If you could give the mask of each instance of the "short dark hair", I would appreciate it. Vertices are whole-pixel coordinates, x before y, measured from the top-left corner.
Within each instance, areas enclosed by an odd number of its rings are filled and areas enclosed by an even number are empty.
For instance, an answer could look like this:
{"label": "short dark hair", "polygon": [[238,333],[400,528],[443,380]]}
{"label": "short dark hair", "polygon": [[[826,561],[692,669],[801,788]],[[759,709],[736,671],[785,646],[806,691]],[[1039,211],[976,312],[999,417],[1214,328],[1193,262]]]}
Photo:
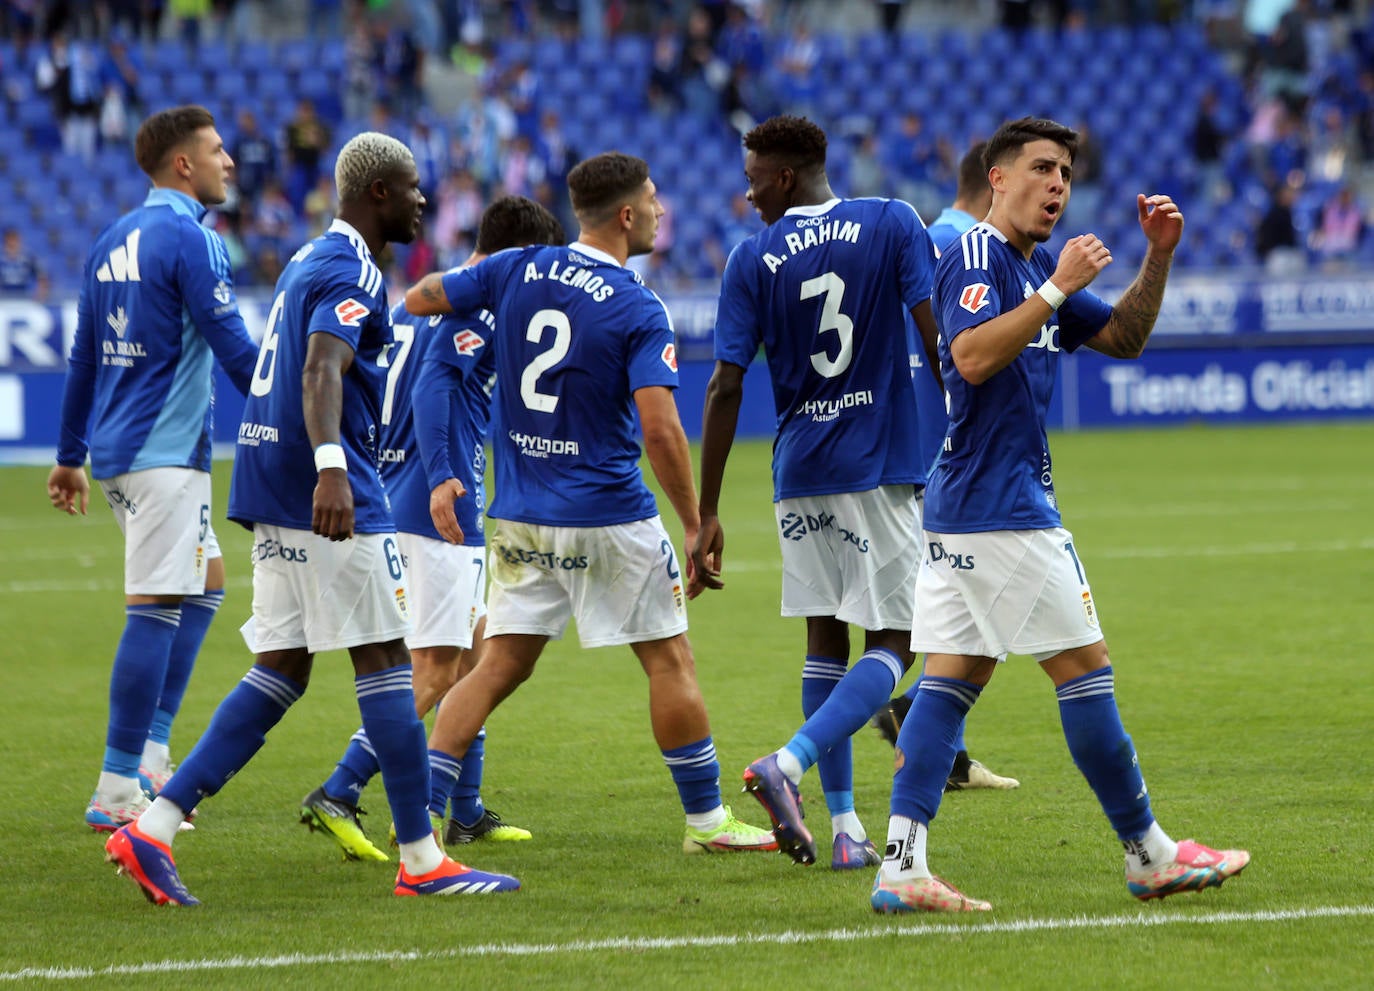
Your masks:
{"label": "short dark hair", "polygon": [[567,241],[563,226],[549,210],[535,201],[522,196],[505,196],[490,204],[481,217],[476,243],[476,251],[482,254],[490,254],[509,248],[534,244],[561,245]]}
{"label": "short dark hair", "polygon": [[158,112],[147,118],[139,128],[135,140],[135,158],[141,170],[151,178],[165,165],[169,155],[201,129],[215,127],[215,118],[205,107],[197,105],[185,105]]}
{"label": "short dark hair", "polygon": [[985,173],[994,166],[1006,164],[1008,160],[1016,156],[1024,145],[1039,140],[1050,140],[1064,147],[1069,152],[1070,162],[1075,159],[1078,148],[1078,133],[1073,129],[1050,119],[1028,116],[1003,123],[988,141],[983,156],[983,166]]}
{"label": "short dark hair", "polygon": [[765,120],[743,136],[743,147],[759,156],[772,158],[796,171],[807,168],[824,167],[826,161],[827,139],[824,130],[807,118],[785,115],[780,115]]}
{"label": "short dark hair", "polygon": [[959,163],[956,196],[961,199],[972,197],[988,188],[988,168],[984,163],[984,154],[989,142],[979,141],[970,147]]}
{"label": "short dark hair", "polygon": [[573,167],[568,174],[567,181],[572,207],[579,220],[595,224],[607,219],[610,214],[635,195],[649,178],[649,166],[643,159],[618,152],[606,152],[584,160]]}

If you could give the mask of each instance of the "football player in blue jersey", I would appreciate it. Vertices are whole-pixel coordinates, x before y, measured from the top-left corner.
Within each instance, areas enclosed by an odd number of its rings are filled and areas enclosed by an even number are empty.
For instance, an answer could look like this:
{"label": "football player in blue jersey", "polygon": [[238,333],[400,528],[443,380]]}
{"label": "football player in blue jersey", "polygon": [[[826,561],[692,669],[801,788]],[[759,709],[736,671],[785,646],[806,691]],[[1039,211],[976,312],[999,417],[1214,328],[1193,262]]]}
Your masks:
{"label": "football player in blue jersey", "polygon": [[663,209],[643,159],[608,152],[581,162],[567,176],[572,205],[582,230],[569,247],[533,247],[499,253],[473,267],[428,276],[406,293],[406,308],[417,315],[491,309],[498,382],[491,435],[497,475],[489,538],[492,586],[486,640],[478,665],[452,688],[437,716],[429,745],[453,759],[450,778],[491,711],[531,674],[547,641],[560,637],[574,616],[583,647],[630,644],[648,678],[652,729],[686,812],[685,853],[777,849],[772,833],[740,822],[721,801],[718,760],[687,637],[685,603],[692,567],[683,568],[640,471],[634,420],[639,415],[645,454],[691,542],[699,525],[688,447],[673,397],[677,376],[674,334],[664,303],[625,265],[628,257],[651,252]]}
{"label": "football player in blue jersey", "polygon": [[416,714],[409,655],[403,638],[409,629],[404,573],[391,512],[378,470],[380,426],[386,380],[384,358],[394,346],[385,283],[374,256],[388,243],[414,240],[425,201],[413,157],[404,144],[377,132],[364,132],[343,145],[335,166],[339,208],[330,229],[295,253],[278,282],[244,411],[231,483],[228,516],[253,531],[253,614],[242,632],[256,655],[255,665],[221,703],[202,737],[145,813],[107,840],[107,855],[156,904],[197,905],[178,875],[170,849],[183,813],[221,789],[263,746],[266,735],[306,690],[316,652],[346,648],[353,664],[359,709],[382,771],[399,841],[401,865],[393,892],[401,896],[486,893],[519,889],[516,878],[473,870],[444,856],[425,810],[429,778],[423,726]]}
{"label": "football player in blue jersey", "polygon": [[[944,209],[927,230],[938,254],[987,214],[991,201],[991,191],[982,162],[986,141],[980,141],[973,144],[960,161],[956,197],[952,205]],[[920,417],[921,449],[932,463],[943,442],[947,422],[944,413],[944,399],[936,382],[924,374],[916,374],[915,385],[918,407],[932,412]],[[956,745],[956,756],[946,787],[947,791],[987,788],[1008,789],[1019,787],[1017,779],[999,775],[969,756],[961,725]],[[887,703],[874,715],[872,723],[894,747],[901,724],[919,688],[919,676],[905,693]]]}
{"label": "football player in blue jersey", "polygon": [[1112,307],[1086,288],[1113,257],[1094,233],[1070,237],[1056,260],[1045,246],[1069,199],[1077,135],[1072,129],[1049,120],[1024,118],[1004,124],[989,141],[984,158],[994,196],[989,215],[946,250],[937,267],[934,295],[951,425],[926,490],[926,544],[916,584],[911,649],[926,652],[925,675],[899,737],[886,851],[869,900],[878,912],[988,910],[989,903],[966,897],[930,872],[925,841],[953,760],[956,730],[997,666],[1010,652],[1033,656],[1055,685],[1067,747],[1125,848],[1125,876],[1130,893],[1144,900],[1221,884],[1249,863],[1245,850],[1213,850],[1191,840],[1174,842],[1156,822],[1133,745],[1120,720],[1113,687],[1113,671],[1086,575],[1071,534],[1062,526],[1044,425],[1061,353],[1085,346],[1114,358],[1138,358],[1154,326],[1185,221],[1168,195],[1137,195],[1136,206],[1148,249],[1137,277]]}
{"label": "football player in blue jersey", "polygon": [[126,623],[112,664],[105,754],[97,786],[84,819],[96,831],[110,832],[133,820],[170,776],[169,734],[207,630],[224,597],[224,565],[211,522],[211,461],[213,362],[217,357],[236,387],[246,393],[257,353],[238,310],[228,253],[218,234],[202,225],[208,207],[224,202],[232,161],[207,109],[187,105],[152,114],[138,129],[134,155],[154,185],[144,203],[99,234],[85,267],[63,401],[59,450],[46,486],[52,504],[70,514],[87,512],[89,485],[84,468],[86,456],[125,538]]}
{"label": "football player in blue jersey", "polygon": [[[395,346],[389,354],[382,418],[382,477],[396,518],[398,542],[409,580],[409,603],[415,629],[405,638],[412,655],[417,711],[423,717],[474,663],[485,625],[485,565],[484,506],[485,442],[495,370],[492,349],[485,344],[490,314],[415,317],[399,303],[393,310]],[[302,821],[334,838],[349,859],[387,860],[387,856],[364,835],[358,820],[357,798],[378,769],[376,756],[364,728],[352,737],[333,774],[302,802]],[[532,244],[564,244],[564,228],[547,209],[525,197],[502,197],[483,212],[470,265],[499,250]],[[482,731],[462,759],[462,773],[445,833],[446,842],[528,840],[531,832],[505,822],[482,804],[480,792],[486,734]],[[433,811],[438,820],[446,811],[442,804]]]}
{"label": "football player in blue jersey", "polygon": [[[923,224],[909,203],[881,198],[843,199],[833,194],[826,173],[827,136],[803,117],[771,117],[743,137],[748,196],[767,226],[732,251],[722,282],[715,338],[716,361],[703,412],[701,526],[691,552],[698,575],[719,581],[724,540],[717,509],[725,467],[734,437],[745,372],[762,345],[772,384],[777,430],[773,453],[774,501],[783,561],[782,615],[806,618],[806,651],[801,690],[804,723],[786,746],[748,766],[744,784],[771,815],[780,849],[802,865],[815,862],[815,841],[802,820],[798,787],[805,770],[817,764],[832,824],[832,868],[848,869],[874,865],[880,858],[854,809],[851,737],[885,703],[910,663],[911,592],[920,545],[919,490],[924,486],[929,459],[919,449],[921,415],[940,415],[938,407],[919,412],[911,366],[926,361],[919,374],[931,376],[935,328],[929,302],[935,254]],[[863,654],[850,668],[850,623],[864,629]]]}

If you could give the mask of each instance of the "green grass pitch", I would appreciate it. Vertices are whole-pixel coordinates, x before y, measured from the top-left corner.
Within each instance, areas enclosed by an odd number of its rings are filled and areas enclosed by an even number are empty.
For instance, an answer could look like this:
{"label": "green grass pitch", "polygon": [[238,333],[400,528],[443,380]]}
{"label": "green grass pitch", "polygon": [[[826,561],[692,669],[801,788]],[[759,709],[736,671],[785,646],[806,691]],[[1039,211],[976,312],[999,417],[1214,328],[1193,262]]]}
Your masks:
{"label": "green grass pitch", "polygon": [[[1253,864],[1223,888],[1143,906],[1126,894],[1118,845],[1063,745],[1051,685],[1027,658],[1013,658],[992,682],[967,724],[972,753],[1023,783],[1017,792],[949,795],[931,832],[931,866],[995,911],[975,918],[873,916],[866,904],[872,873],[827,870],[828,825],[814,772],[803,783],[823,862],[801,869],[780,855],[683,856],[681,808],[648,729],[645,681],[628,649],[579,650],[574,639],[550,646],[536,673],[488,722],[487,804],[535,833],[534,842],[462,847],[460,858],[523,878],[518,895],[416,901],[390,897],[394,866],[340,862],[332,845],[296,824],[297,801],[326,776],[358,721],[346,656],[319,656],[312,685],[249,767],[203,807],[197,830],[177,840],[178,865],[202,909],[156,910],[103,862],[101,842],[80,820],[102,755],[109,661],[122,623],[121,540],[102,502],[87,519],[64,519],[45,504],[42,468],[0,469],[0,671],[0,774],[8,804],[0,856],[0,985],[111,987],[797,988],[1115,988],[1157,986],[1260,989],[1366,987],[1374,948],[1374,699],[1369,673],[1374,647],[1374,424],[1079,434],[1054,438],[1057,492],[1093,586],[1115,665],[1120,710],[1136,744],[1160,821],[1173,836],[1251,849]],[[691,637],[721,759],[725,797],[746,820],[764,822],[762,810],[737,788],[745,764],[786,741],[798,724],[803,624],[777,617],[778,575],[766,443],[736,445],[723,506],[727,588],[691,604]],[[184,755],[251,660],[235,630],[250,611],[248,534],[222,518],[229,465],[217,466],[217,526],[229,569],[229,598],[209,637],[173,738],[174,756]],[[870,832],[884,837],[892,753],[868,728],[854,738],[857,808]],[[371,835],[384,838],[389,818],[379,782],[365,798]]]}

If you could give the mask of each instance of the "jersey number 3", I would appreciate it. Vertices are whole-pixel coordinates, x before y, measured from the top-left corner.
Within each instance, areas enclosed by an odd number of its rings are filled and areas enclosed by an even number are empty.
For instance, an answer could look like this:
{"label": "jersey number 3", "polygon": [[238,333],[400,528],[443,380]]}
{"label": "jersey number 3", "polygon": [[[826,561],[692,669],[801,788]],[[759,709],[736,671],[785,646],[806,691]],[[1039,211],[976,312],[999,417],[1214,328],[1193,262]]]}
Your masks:
{"label": "jersey number 3", "polygon": [[801,283],[799,296],[803,301],[819,296],[823,296],[821,317],[816,337],[833,330],[838,336],[838,352],[832,360],[825,346],[810,355],[812,366],[821,375],[828,378],[839,376],[847,369],[852,360],[854,324],[849,317],[840,312],[845,286],[843,280],[833,271]]}

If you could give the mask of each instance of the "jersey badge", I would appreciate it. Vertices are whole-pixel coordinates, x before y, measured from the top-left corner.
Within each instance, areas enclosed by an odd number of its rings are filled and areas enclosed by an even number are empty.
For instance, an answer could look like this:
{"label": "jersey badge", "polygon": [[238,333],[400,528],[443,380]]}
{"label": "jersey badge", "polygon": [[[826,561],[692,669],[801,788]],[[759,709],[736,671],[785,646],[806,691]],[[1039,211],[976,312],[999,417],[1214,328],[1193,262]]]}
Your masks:
{"label": "jersey badge", "polygon": [[216,301],[222,305],[227,305],[232,299],[232,291],[225,281],[220,280],[216,285],[213,291],[213,296]]}
{"label": "jersey badge", "polygon": [[983,283],[977,283],[964,287],[961,294],[959,306],[974,315],[992,302],[988,298],[991,286]]}
{"label": "jersey badge", "polygon": [[368,307],[363,304],[352,299],[348,299],[336,305],[334,312],[341,325],[351,327],[358,327],[363,319],[370,311]]}
{"label": "jersey badge", "polygon": [[485,342],[480,335],[469,329],[464,329],[453,335],[453,341],[456,351],[459,355],[468,356],[473,355],[484,346]]}
{"label": "jersey badge", "polygon": [[671,370],[676,373],[678,369],[675,346],[674,342],[670,342],[665,345],[661,354],[661,358],[665,365]]}

